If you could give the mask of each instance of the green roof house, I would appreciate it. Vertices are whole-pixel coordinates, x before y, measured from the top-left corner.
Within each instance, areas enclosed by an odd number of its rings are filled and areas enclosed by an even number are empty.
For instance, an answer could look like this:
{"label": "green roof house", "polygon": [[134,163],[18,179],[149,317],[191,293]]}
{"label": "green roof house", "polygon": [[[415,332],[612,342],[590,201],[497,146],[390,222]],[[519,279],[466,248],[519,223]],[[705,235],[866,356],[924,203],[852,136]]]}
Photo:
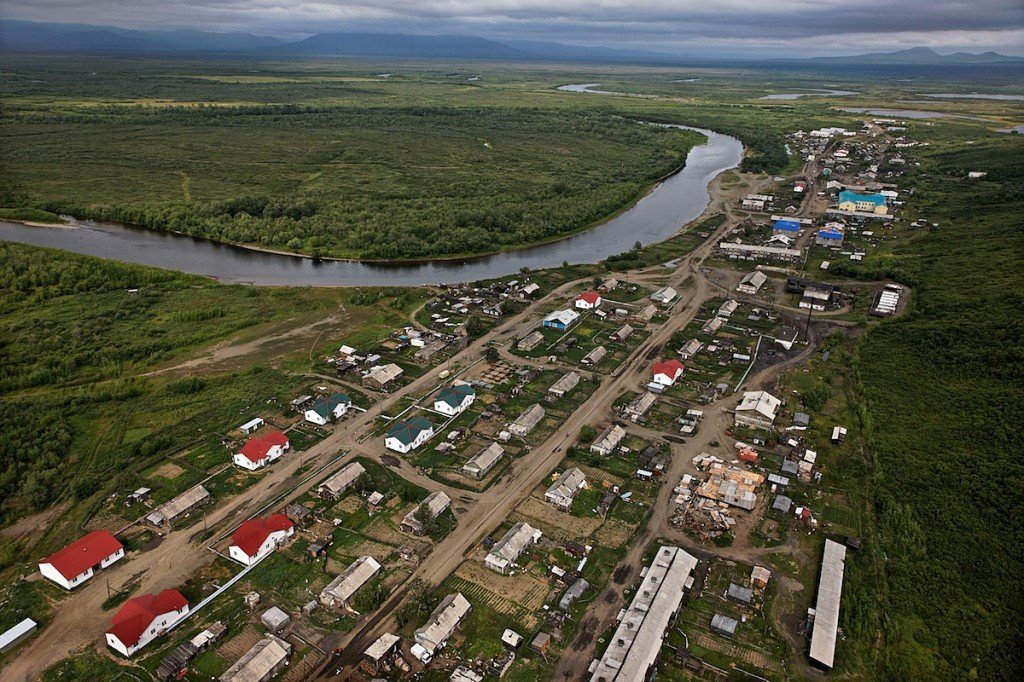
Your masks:
{"label": "green roof house", "polygon": [[305,420],[319,425],[324,425],[337,419],[344,415],[352,404],[351,398],[347,395],[343,393],[336,393],[332,395],[318,398],[305,412]]}
{"label": "green roof house", "polygon": [[474,402],[476,394],[475,390],[472,386],[465,384],[458,384],[442,389],[439,393],[434,402],[434,410],[448,416],[456,416],[465,410]]}
{"label": "green roof house", "polygon": [[395,420],[388,430],[385,439],[385,446],[389,449],[405,454],[417,448],[434,435],[433,425],[427,419],[420,417],[413,417],[406,420]]}

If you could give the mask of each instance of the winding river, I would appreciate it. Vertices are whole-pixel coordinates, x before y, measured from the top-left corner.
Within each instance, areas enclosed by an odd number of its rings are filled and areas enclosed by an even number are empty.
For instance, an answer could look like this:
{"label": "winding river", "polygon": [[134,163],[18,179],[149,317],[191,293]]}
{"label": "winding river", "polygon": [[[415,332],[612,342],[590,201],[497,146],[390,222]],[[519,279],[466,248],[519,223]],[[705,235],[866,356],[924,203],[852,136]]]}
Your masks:
{"label": "winding river", "polygon": [[683,169],[660,183],[630,208],[594,228],[551,243],[476,258],[415,263],[369,263],[353,261],[316,261],[303,257],[259,251],[168,232],[104,222],[73,220],[64,228],[35,227],[0,220],[0,239],[213,277],[226,283],[246,283],[265,286],[359,286],[382,285],[406,286],[474,281],[514,274],[522,268],[541,269],[568,263],[595,263],[611,255],[629,250],[638,241],[645,245],[664,240],[701,215],[710,200],[708,185],[717,175],[740,164],[743,146],[737,139],[711,131],[685,126],[670,126],[700,132],[708,138],[707,142],[691,149]]}

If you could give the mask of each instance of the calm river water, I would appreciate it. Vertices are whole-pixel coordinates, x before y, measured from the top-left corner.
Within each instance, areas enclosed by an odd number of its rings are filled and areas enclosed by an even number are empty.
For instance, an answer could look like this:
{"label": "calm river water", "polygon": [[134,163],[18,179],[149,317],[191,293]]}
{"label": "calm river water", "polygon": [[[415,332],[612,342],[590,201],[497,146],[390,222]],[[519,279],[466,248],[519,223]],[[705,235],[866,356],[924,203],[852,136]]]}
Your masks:
{"label": "calm river water", "polygon": [[709,141],[690,150],[684,169],[666,179],[628,210],[590,230],[556,242],[477,258],[408,264],[343,261],[315,261],[302,257],[269,253],[166,232],[111,223],[73,220],[68,228],[33,227],[0,220],[0,239],[214,277],[223,282],[275,286],[327,286],[414,285],[473,281],[512,274],[527,266],[532,269],[554,267],[564,263],[592,263],[629,249],[638,241],[645,245],[669,238],[683,225],[697,218],[709,203],[708,185],[719,173],[739,165],[743,145],[734,138],[703,129],[674,126],[703,133]]}

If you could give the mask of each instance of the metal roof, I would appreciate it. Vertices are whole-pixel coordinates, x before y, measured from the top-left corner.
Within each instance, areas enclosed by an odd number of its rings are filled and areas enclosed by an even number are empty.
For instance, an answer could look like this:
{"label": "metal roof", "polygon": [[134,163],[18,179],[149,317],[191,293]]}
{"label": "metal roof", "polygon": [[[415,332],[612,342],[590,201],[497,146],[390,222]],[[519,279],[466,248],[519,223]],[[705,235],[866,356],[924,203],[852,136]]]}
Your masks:
{"label": "metal roof", "polygon": [[641,584],[620,622],[607,649],[594,670],[590,682],[631,682],[645,679],[648,671],[655,661],[661,649],[666,628],[681,604],[684,592],[698,563],[695,557],[677,547],[661,546],[651,566],[643,576]]}
{"label": "metal roof", "polygon": [[829,668],[833,667],[845,564],[846,546],[833,541],[826,539],[815,609],[815,614],[810,647],[810,658]]}

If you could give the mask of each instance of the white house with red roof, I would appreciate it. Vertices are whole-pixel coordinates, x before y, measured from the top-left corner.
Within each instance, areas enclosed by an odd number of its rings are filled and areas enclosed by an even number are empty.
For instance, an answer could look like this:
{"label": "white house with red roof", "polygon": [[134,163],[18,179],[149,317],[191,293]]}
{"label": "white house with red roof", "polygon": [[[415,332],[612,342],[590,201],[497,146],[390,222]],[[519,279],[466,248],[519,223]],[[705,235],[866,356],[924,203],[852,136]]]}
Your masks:
{"label": "white house with red roof", "polygon": [[123,545],[107,530],[98,530],[86,535],[43,560],[39,564],[40,573],[46,578],[69,590],[73,589],[91,578],[96,570],[106,568],[125,556]]}
{"label": "white house with red roof", "polygon": [[242,523],[232,536],[232,543],[229,549],[229,557],[245,565],[252,565],[274,550],[288,538],[294,534],[294,523],[282,514],[274,514],[264,518],[253,518]]}
{"label": "white house with red roof", "polygon": [[177,590],[170,589],[157,594],[148,594],[129,599],[113,618],[111,627],[107,630],[105,635],[108,645],[126,657],[130,657],[187,615],[189,611],[189,603]]}
{"label": "white house with red roof", "polygon": [[653,366],[653,382],[665,386],[672,386],[679,377],[683,374],[685,367],[679,360],[673,358],[668,360],[656,362]]}
{"label": "white house with red roof", "polygon": [[588,310],[593,310],[598,308],[601,304],[603,299],[597,291],[589,290],[581,293],[575,301],[575,307],[579,309]]}
{"label": "white house with red roof", "polygon": [[250,471],[254,471],[268,465],[283,455],[290,447],[288,437],[280,431],[274,431],[252,438],[244,444],[238,453],[234,454],[233,461],[235,465]]}

